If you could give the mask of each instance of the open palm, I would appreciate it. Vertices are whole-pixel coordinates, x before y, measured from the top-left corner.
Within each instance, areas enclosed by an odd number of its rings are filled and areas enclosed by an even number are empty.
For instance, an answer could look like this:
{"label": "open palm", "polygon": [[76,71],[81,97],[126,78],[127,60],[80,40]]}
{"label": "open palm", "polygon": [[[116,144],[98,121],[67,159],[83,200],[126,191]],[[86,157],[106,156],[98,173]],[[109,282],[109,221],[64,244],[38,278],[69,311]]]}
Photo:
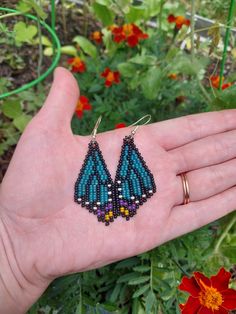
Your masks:
{"label": "open palm", "polygon": [[[37,295],[37,288],[41,292],[51,279],[64,274],[91,269],[146,251],[169,240],[198,228],[231,212],[236,206],[236,158],[236,110],[232,110],[194,115],[144,126],[140,128],[135,136],[135,142],[154,176],[158,191],[139,208],[137,214],[128,222],[120,216],[107,227],[73,200],[74,185],[86,154],[90,137],[74,136],[70,128],[70,122],[78,97],[78,87],[72,75],[64,69],[60,68],[56,70],[53,86],[45,104],[26,129],[19,142],[0,189],[0,215],[2,227],[6,232],[8,241],[12,243],[16,266],[16,271],[20,269],[22,283],[30,281]],[[130,127],[99,134],[97,139],[110,173],[114,179],[119,158],[123,138],[131,132]],[[187,205],[181,205],[183,201],[183,189],[179,173],[188,172],[191,202]],[[96,121],[91,121],[91,131]],[[36,284],[36,278],[40,278],[41,282]]]}

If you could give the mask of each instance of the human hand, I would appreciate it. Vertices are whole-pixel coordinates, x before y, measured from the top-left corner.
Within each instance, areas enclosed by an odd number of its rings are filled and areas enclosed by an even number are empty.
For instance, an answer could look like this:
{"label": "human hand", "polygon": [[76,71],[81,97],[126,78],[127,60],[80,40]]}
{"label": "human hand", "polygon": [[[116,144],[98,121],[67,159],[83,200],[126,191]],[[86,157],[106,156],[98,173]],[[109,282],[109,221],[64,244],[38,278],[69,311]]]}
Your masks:
{"label": "human hand", "polygon": [[[74,112],[79,93],[76,81],[70,73],[61,67],[55,71],[55,79],[49,95],[43,107],[28,125],[20,140],[0,188],[0,312],[5,314],[22,313],[36,300],[54,278],[66,274],[95,268],[148,250],[163,243],[200,227],[233,211],[236,206],[236,125],[236,110],[231,110],[194,115],[147,125],[140,128],[135,136],[135,142],[154,176],[157,186],[157,192],[138,209],[138,213],[128,222],[120,217],[107,227],[73,200],[74,185],[86,154],[90,136],[74,136],[69,125]],[[99,134],[97,139],[110,173],[114,179],[124,135],[129,135],[129,127]],[[181,205],[183,201],[183,188],[179,175],[183,172],[188,172],[191,202],[187,205]],[[96,121],[92,121],[91,131]]]}

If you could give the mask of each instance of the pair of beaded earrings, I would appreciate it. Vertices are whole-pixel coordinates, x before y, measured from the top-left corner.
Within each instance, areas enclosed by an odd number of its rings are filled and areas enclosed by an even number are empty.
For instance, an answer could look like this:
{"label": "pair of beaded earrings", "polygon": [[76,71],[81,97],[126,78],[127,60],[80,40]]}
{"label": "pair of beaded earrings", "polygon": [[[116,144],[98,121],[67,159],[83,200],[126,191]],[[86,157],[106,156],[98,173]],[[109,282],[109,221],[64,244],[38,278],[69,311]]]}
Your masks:
{"label": "pair of beaded earrings", "polygon": [[119,216],[121,216],[128,220],[136,214],[139,207],[156,192],[156,187],[153,175],[148,168],[144,160],[134,142],[134,136],[139,126],[138,123],[147,118],[146,124],[151,120],[151,115],[146,115],[130,126],[137,126],[132,130],[130,135],[124,138],[119,162],[114,182],[113,181],[107,167],[96,139],[96,135],[98,127],[101,121],[101,115],[98,119],[92,133],[92,138],[88,146],[88,151],[78,177],[75,184],[74,201],[87,209],[91,213],[97,216],[98,221],[105,223],[107,226]]}

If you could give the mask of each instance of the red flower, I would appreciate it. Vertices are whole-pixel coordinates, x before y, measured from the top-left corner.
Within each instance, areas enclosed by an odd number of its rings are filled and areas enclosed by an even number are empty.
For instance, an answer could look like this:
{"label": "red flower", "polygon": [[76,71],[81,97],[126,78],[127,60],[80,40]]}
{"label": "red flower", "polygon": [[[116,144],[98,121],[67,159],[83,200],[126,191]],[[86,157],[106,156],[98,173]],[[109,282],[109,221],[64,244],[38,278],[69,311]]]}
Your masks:
{"label": "red flower", "polygon": [[71,65],[72,69],[71,68],[72,72],[76,73],[80,72],[81,73],[85,72],[86,68],[86,66],[84,62],[79,58],[81,57],[72,57],[74,58],[69,58],[67,61],[67,63]]}
{"label": "red flower", "polygon": [[102,43],[102,39],[103,35],[100,31],[94,31],[91,35],[91,39],[97,43],[97,44],[101,44]]}
{"label": "red flower", "polygon": [[115,125],[115,129],[123,128],[127,126],[126,125],[125,123],[119,123]]}
{"label": "red flower", "polygon": [[103,77],[107,80],[105,80],[105,85],[106,87],[110,87],[113,83],[117,83],[116,84],[120,83],[120,73],[117,71],[112,72],[108,66],[104,71],[103,73],[102,71],[101,77]]}
{"label": "red flower", "polygon": [[190,24],[190,20],[186,18],[183,16],[175,16],[172,14],[170,15],[169,15],[167,19],[169,23],[175,23],[175,24],[176,29],[180,29],[184,26],[183,25],[189,26]]}
{"label": "red flower", "polygon": [[[212,76],[210,77],[211,83],[211,85],[215,88],[219,88],[220,80],[220,76]],[[230,83],[226,83],[222,84],[222,90],[229,88],[231,85],[232,87],[232,83],[228,82]],[[224,81],[224,77],[222,77],[222,82]]]}
{"label": "red flower", "polygon": [[227,314],[230,310],[234,310],[236,307],[236,290],[228,288],[230,277],[231,279],[231,273],[226,271],[224,268],[221,268],[217,275],[208,278],[199,272],[195,272],[191,278],[183,277],[181,284],[179,285],[179,289],[186,292],[190,293],[190,295],[186,303],[187,304],[181,304],[180,307],[182,314]]}
{"label": "red flower", "polygon": [[92,108],[91,104],[89,102],[88,98],[82,95],[81,95],[77,103],[77,104],[76,108],[75,113],[78,118],[82,118],[83,114],[83,111],[86,110],[91,110]]}
{"label": "red flower", "polygon": [[132,23],[133,24],[124,24],[124,25],[120,27],[117,26],[113,26],[110,28],[113,35],[113,40],[118,43],[123,42],[123,41],[127,42],[128,46],[133,47],[135,47],[139,42],[141,40],[148,38],[148,34],[144,33],[143,32],[138,26]]}

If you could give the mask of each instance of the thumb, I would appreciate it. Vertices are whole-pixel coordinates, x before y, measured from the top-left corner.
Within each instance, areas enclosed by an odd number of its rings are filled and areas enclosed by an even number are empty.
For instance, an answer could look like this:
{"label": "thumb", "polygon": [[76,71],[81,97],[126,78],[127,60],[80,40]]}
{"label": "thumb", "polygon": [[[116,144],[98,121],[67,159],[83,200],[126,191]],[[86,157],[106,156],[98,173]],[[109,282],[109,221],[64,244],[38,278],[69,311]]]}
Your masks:
{"label": "thumb", "polygon": [[43,119],[43,124],[63,127],[64,126],[69,126],[79,97],[79,88],[76,80],[70,72],[64,68],[58,67],[54,72],[54,80],[47,98],[43,106],[38,114],[38,118]]}

